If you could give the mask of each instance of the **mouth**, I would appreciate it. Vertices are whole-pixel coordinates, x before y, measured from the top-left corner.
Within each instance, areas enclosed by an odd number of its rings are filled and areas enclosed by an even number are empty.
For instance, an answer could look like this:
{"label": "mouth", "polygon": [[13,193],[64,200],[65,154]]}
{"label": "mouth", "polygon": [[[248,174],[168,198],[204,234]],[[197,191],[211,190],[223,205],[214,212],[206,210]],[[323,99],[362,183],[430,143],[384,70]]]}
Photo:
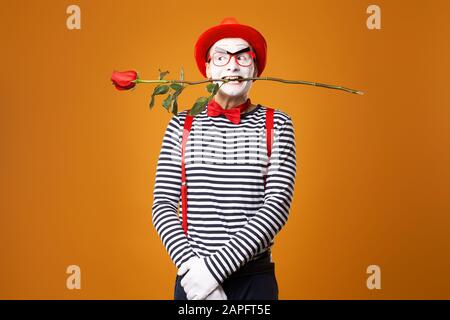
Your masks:
{"label": "mouth", "polygon": [[220,79],[225,79],[232,80],[234,81],[230,81],[225,84],[240,84],[240,83],[243,78],[244,77],[238,76],[225,76]]}

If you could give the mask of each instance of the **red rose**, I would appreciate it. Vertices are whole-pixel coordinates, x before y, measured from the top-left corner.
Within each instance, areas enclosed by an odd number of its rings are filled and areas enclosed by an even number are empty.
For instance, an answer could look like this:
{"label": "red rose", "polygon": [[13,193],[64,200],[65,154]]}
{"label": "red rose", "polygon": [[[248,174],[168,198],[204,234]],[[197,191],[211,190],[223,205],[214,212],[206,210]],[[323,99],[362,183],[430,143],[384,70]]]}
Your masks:
{"label": "red rose", "polygon": [[135,71],[122,71],[124,72],[113,71],[112,75],[111,80],[115,86],[118,90],[128,90],[132,88],[137,84],[133,81],[137,79],[137,72]]}

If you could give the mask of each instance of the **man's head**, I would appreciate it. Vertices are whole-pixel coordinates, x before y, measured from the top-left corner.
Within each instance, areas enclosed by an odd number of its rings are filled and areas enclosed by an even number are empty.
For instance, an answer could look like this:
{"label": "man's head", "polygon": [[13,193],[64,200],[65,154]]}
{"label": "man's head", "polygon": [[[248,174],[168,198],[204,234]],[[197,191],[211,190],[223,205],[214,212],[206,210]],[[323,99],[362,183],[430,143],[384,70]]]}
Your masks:
{"label": "man's head", "polygon": [[[242,38],[223,38],[213,44],[207,53],[205,67],[206,65],[206,76],[210,79],[221,79],[225,77],[236,76],[244,78],[256,77],[258,73],[257,66],[255,62],[257,58],[250,44]],[[233,82],[235,81],[223,84],[220,89],[221,92],[229,96],[240,96],[248,94],[253,82],[251,81]],[[218,81],[214,81],[220,85],[224,82]]]}
{"label": "man's head", "polygon": [[[261,33],[252,27],[238,23],[236,19],[232,17],[229,17],[222,20],[220,24],[209,28],[200,35],[195,45],[194,54],[197,66],[199,70],[204,77],[208,77],[206,73],[207,61],[209,56],[208,52],[220,41],[230,41],[229,38],[238,38],[241,42],[244,41],[256,55],[255,67],[257,67],[257,71],[256,76],[260,76],[264,69],[266,64],[267,52],[267,45],[265,40]],[[229,42],[224,44],[230,46]]]}

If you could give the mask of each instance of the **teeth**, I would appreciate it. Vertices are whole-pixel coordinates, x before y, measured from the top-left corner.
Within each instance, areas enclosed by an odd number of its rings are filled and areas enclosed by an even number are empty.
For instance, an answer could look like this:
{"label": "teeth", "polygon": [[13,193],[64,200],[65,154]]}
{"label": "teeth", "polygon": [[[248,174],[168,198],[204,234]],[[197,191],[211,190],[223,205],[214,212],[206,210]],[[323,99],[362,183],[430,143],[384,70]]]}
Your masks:
{"label": "teeth", "polygon": [[235,80],[237,80],[242,77],[237,76],[234,76],[232,77],[224,77],[224,79]]}

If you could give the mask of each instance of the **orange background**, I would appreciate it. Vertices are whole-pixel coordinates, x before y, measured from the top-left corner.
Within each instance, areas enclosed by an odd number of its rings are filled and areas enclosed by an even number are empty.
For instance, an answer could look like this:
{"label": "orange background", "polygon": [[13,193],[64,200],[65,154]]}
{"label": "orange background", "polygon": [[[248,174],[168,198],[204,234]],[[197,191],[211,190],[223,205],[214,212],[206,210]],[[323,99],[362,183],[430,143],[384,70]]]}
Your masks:
{"label": "orange background", "polygon": [[[161,98],[150,112],[147,102],[154,86],[142,84],[129,93],[114,90],[109,80],[113,70],[137,69],[143,79],[156,79],[159,68],[170,71],[168,79],[178,78],[182,66],[189,81],[202,79],[194,61],[193,46],[200,33],[229,15],[259,30],[268,40],[268,63],[263,75],[341,85],[365,91],[363,96],[323,88],[256,81],[250,94],[252,102],[281,109],[292,116],[296,132],[298,172],[294,199],[288,223],[275,240],[274,255],[281,299],[381,299],[450,298],[450,193],[450,130],[448,14],[450,7],[447,1],[339,1],[264,1],[244,0],[240,11],[232,1],[218,7],[209,1],[4,1],[0,21],[2,75],[0,79],[1,130],[0,189],[0,299],[172,299],[175,270],[151,222],[152,196],[157,157],[170,115],[161,106]],[[73,3],[81,7],[81,30],[66,29],[66,8]],[[66,268],[73,263],[81,267],[81,290],[66,289]],[[366,28],[367,8],[371,3],[381,6],[381,31]],[[381,266],[381,290],[368,290],[366,268],[372,264]],[[206,93],[203,86],[189,87],[180,98],[181,111],[191,106],[197,97]]]}

